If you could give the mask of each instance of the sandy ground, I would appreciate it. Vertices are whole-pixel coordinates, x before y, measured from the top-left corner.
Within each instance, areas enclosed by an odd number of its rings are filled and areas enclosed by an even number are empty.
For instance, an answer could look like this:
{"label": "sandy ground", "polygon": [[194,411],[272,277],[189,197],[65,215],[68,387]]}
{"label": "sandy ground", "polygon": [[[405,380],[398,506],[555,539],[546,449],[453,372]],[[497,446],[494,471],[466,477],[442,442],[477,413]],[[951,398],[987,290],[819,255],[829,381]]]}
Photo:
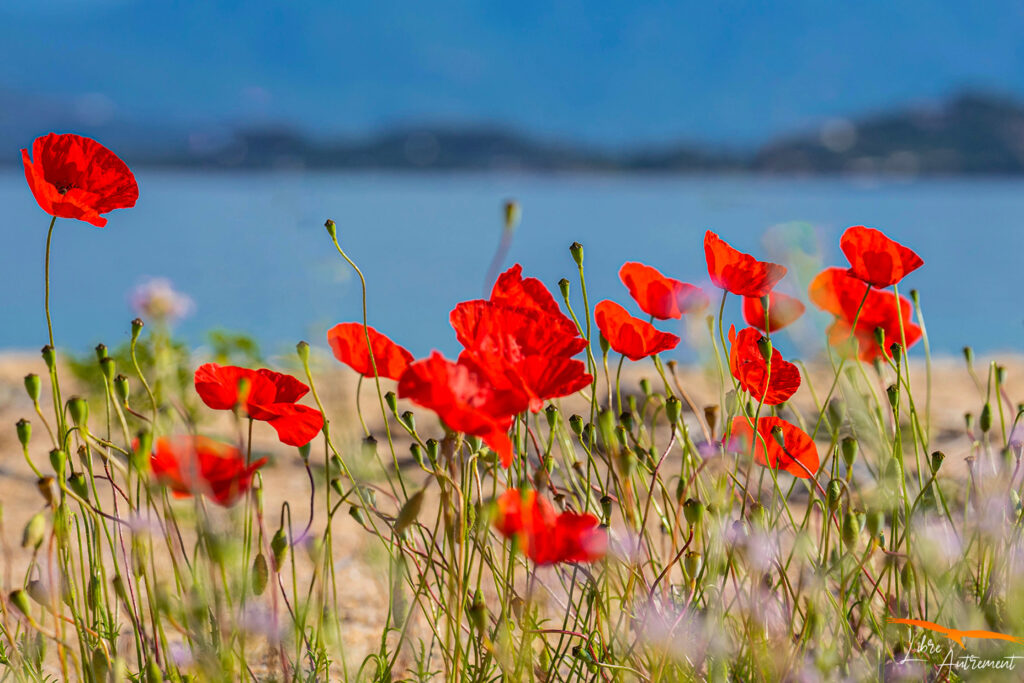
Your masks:
{"label": "sandy ground", "polygon": [[[36,487],[36,479],[24,461],[13,424],[22,417],[32,420],[35,430],[30,454],[41,470],[49,471],[47,436],[23,389],[23,376],[30,371],[45,376],[45,367],[37,354],[0,353],[0,425],[8,425],[0,430],[0,499],[4,545],[12,550],[4,556],[4,595],[20,581],[29,556],[19,546],[21,531],[29,517],[45,505]],[[341,513],[333,530],[343,637],[350,666],[376,647],[387,606],[386,575],[370,544],[378,544],[347,515]],[[979,413],[985,399],[959,357],[934,361],[932,389],[932,446],[947,453],[946,475],[953,476],[963,472],[964,457],[970,454],[971,442],[964,432],[964,412]],[[272,455],[271,463],[264,471],[268,516],[274,517],[285,499],[292,505],[296,515],[304,524],[309,506],[309,480],[294,449],[281,448],[269,426],[258,424],[254,434],[254,449]],[[317,387],[332,419],[332,428],[340,446],[358,463],[360,428],[353,409],[356,377],[332,361],[320,363],[316,373]],[[1007,369],[1007,425],[1012,420],[1017,404],[1024,402],[1024,356],[991,359],[979,358],[975,365],[984,392],[989,360],[995,360]],[[718,402],[717,369],[678,368],[680,380],[700,410]],[[363,386],[363,412],[385,451],[380,411],[371,382]],[[650,363],[628,364],[623,373],[624,392],[635,391],[640,377],[648,377],[657,390],[661,381]],[[925,374],[922,362],[912,364],[913,385],[919,410],[925,401]],[[831,377],[824,368],[811,368],[811,383],[819,400],[827,393]],[[429,412],[420,409],[417,413],[420,433],[436,437],[440,431]],[[213,416],[205,430],[231,438],[232,425],[225,416]],[[814,415],[811,394],[806,382],[794,404],[806,416]],[[408,464],[407,440],[397,439],[397,453]],[[582,405],[562,404],[562,413],[585,412]],[[41,403],[48,418],[49,398],[45,393]],[[312,459],[322,462],[323,454],[318,445]],[[602,376],[600,398],[607,399]],[[364,472],[378,466],[363,462]]]}

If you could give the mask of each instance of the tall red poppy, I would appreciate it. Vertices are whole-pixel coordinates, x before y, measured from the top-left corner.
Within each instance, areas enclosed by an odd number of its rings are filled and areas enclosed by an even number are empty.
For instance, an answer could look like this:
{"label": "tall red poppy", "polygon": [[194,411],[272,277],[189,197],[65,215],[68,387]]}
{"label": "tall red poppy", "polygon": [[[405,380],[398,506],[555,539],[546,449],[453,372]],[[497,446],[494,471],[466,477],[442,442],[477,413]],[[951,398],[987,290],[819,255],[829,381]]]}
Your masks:
{"label": "tall red poppy", "polygon": [[[339,361],[348,365],[362,375],[370,378],[374,377],[373,367],[375,362],[378,375],[397,381],[413,359],[411,353],[368,325],[365,330],[361,323],[341,323],[328,330],[327,339],[334,355]],[[373,354],[372,364],[366,340],[368,334]]]}
{"label": "tall red poppy", "polygon": [[39,206],[47,213],[56,217],[80,219],[98,227],[105,227],[107,220],[99,215],[115,209],[133,207],[138,197],[138,189],[134,176],[125,163],[112,152],[92,139],[72,134],[52,133],[34,140],[31,159],[27,149],[22,150],[23,164],[28,184]]}
{"label": "tall red poppy", "polygon": [[253,474],[268,461],[265,457],[248,465],[240,451],[232,446],[205,437],[184,435],[172,438],[164,437],[157,439],[150,461],[152,473],[155,479],[172,490],[178,498],[202,494],[221,506],[231,506],[249,490]]}
{"label": "tall red poppy", "polygon": [[879,230],[862,226],[854,226],[847,229],[841,237],[840,246],[851,265],[849,273],[853,276],[878,288],[884,288],[899,282],[908,274],[923,265],[923,260],[912,250],[892,240]]}
{"label": "tall red poppy", "polygon": [[655,268],[636,262],[627,262],[620,268],[619,277],[642,311],[658,319],[680,319],[683,314],[702,311],[709,305],[709,299],[706,293],[698,287],[665,276]]}
{"label": "tall red poppy", "polygon": [[595,319],[597,326],[612,349],[624,355],[634,361],[675,348],[680,340],[678,336],[658,330],[646,321],[630,316],[624,308],[609,300],[603,300],[595,308]]}
{"label": "tall red poppy", "polygon": [[794,322],[805,312],[805,305],[798,299],[779,292],[772,291],[768,296],[768,315],[767,328],[764,306],[760,297],[745,297],[743,305],[743,315],[747,324],[766,332],[773,333],[780,330]]}
{"label": "tall red poppy", "polygon": [[[757,429],[756,448],[753,444],[754,433],[747,419],[743,417],[733,417],[731,430],[733,451],[749,453],[753,446],[755,459],[761,465],[788,472],[799,478],[813,478],[819,467],[819,458],[815,443],[809,435],[794,425],[777,417],[767,416],[757,419]],[[778,441],[772,432],[776,428],[780,428],[783,439],[784,448]]]}
{"label": "tall red poppy", "polygon": [[754,297],[766,296],[788,270],[783,266],[775,263],[759,261],[750,255],[736,250],[714,233],[707,230],[704,242],[705,255],[711,280],[715,285],[736,295]]}
{"label": "tall red poppy", "polygon": [[777,405],[789,400],[798,389],[801,383],[801,377],[798,369],[795,365],[784,360],[777,349],[772,348],[770,369],[757,343],[761,338],[761,332],[749,326],[737,334],[733,326],[729,333],[731,348],[729,359],[731,373],[743,388],[750,393],[754,400],[761,401],[767,405]]}
{"label": "tall red poppy", "polygon": [[[869,362],[879,358],[889,358],[889,348],[894,343],[901,343],[904,335],[908,348],[921,339],[921,328],[912,322],[913,307],[910,301],[900,295],[898,308],[894,293],[881,291],[853,276],[846,269],[834,267],[823,270],[809,285],[809,297],[814,304],[837,317],[828,330],[830,344],[843,350],[852,341],[856,342],[856,356],[861,360]],[[875,329],[882,329],[884,340],[880,347],[875,336]]]}
{"label": "tall red poppy", "polygon": [[[230,410],[238,406],[252,419],[266,422],[275,429],[282,443],[298,447],[308,443],[323,429],[323,418],[320,412],[314,408],[296,403],[310,390],[307,386],[292,376],[265,369],[254,370],[231,366],[221,366],[215,363],[201,365],[196,371],[194,381],[197,392],[208,407],[221,410]],[[240,396],[240,386],[246,385],[245,396]]]}
{"label": "tall red poppy", "polygon": [[558,515],[550,502],[539,496],[535,490],[522,491],[512,488],[501,495],[497,501],[496,529],[508,539],[515,538],[527,556],[539,566],[564,562],[594,562],[607,553],[607,532],[600,527],[597,517],[588,513],[563,512]]}
{"label": "tall red poppy", "polygon": [[520,393],[496,388],[486,375],[467,363],[449,361],[436,351],[428,358],[413,362],[399,380],[398,391],[399,396],[434,411],[446,426],[452,430],[481,437],[499,456],[503,467],[510,467],[513,457],[512,444],[508,436],[513,416],[526,409],[526,400]]}

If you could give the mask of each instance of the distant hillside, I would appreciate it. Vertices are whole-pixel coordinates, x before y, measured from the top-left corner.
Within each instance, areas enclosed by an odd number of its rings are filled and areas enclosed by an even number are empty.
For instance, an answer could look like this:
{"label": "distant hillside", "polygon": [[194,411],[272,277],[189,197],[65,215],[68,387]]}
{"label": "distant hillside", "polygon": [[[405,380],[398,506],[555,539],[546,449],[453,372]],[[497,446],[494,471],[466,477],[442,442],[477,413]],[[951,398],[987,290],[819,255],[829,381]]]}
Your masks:
{"label": "distant hillside", "polygon": [[[905,108],[855,119],[827,121],[820,129],[787,136],[752,150],[728,152],[695,144],[678,144],[613,151],[543,139],[493,126],[428,126],[389,131],[367,139],[326,141],[313,139],[287,126],[235,130],[222,126],[197,127],[193,130],[117,121],[63,126],[59,105],[50,102],[25,109],[33,121],[18,121],[16,109],[8,109],[7,118],[0,118],[0,148],[17,150],[35,135],[50,130],[72,130],[97,137],[135,165],[186,168],[262,169],[277,168],[486,171],[493,170],[683,173],[706,172],[739,172],[805,174],[869,173],[920,174],[1024,174],[1024,103],[1009,97],[975,93],[960,95],[938,106]],[[17,163],[17,154],[4,155],[8,162]]]}

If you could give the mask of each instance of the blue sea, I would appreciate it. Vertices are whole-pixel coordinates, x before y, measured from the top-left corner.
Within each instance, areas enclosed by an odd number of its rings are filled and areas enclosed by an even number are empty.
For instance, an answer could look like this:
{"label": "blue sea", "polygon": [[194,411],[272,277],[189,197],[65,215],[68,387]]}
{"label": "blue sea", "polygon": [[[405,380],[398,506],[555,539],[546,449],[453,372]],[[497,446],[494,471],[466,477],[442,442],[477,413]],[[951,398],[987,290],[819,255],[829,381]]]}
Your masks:
{"label": "blue sea", "polygon": [[[487,268],[501,236],[503,200],[515,197],[523,213],[505,264],[522,262],[526,274],[541,278],[558,297],[557,280],[568,276],[578,308],[580,291],[568,247],[574,240],[584,244],[590,303],[611,297],[637,313],[616,273],[625,260],[641,260],[683,281],[709,286],[702,247],[704,230],[714,230],[736,247],[791,267],[782,290],[806,297],[806,284],[822,266],[845,264],[837,242],[844,228],[857,223],[877,227],[919,252],[926,265],[906,279],[901,293],[919,290],[933,350],[955,354],[968,343],[980,352],[1024,351],[1024,181],[1012,179],[889,180],[567,175],[423,175],[281,172],[251,173],[201,173],[138,169],[140,197],[136,208],[112,212],[103,230],[72,220],[58,220],[53,243],[52,307],[57,345],[83,352],[100,341],[112,346],[129,339],[132,290],[149,277],[164,277],[194,301],[194,309],[175,329],[194,346],[203,344],[205,330],[220,328],[251,333],[269,353],[287,352],[301,339],[325,347],[325,332],[333,323],[360,319],[360,282],[336,253],[322,224],[329,217],[337,222],[340,242],[367,277],[370,323],[421,356],[434,347],[453,355],[458,349],[447,316],[457,302],[482,296]],[[47,341],[43,308],[43,256],[48,217],[36,205],[19,170],[0,172],[3,234],[0,262],[3,322],[0,326],[0,349],[37,349]],[[806,358],[819,349],[826,316],[808,315],[790,330],[788,343]],[[701,319],[659,325],[686,336],[677,356],[685,359],[700,349],[704,326]],[[727,303],[727,319],[740,323],[738,301]]]}

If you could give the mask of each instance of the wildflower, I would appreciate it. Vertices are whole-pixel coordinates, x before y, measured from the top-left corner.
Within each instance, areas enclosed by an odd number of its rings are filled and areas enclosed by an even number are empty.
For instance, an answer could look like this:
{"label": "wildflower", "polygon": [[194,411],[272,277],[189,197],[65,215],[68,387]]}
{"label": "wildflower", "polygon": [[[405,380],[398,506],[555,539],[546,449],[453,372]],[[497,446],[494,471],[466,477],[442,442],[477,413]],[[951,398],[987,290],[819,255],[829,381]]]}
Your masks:
{"label": "wildflower", "polygon": [[595,321],[603,336],[614,350],[635,361],[674,348],[680,341],[679,336],[659,331],[647,322],[629,315],[627,311],[619,305],[606,299],[595,306]]}
{"label": "wildflower", "polygon": [[[336,358],[366,377],[374,377],[373,367],[375,363],[378,376],[398,380],[414,358],[411,353],[371,327],[364,328],[361,323],[341,323],[330,329],[327,334],[327,340]],[[367,335],[373,352],[373,364],[367,347]]]}
{"label": "wildflower", "polygon": [[169,280],[165,278],[152,278],[147,280],[135,289],[131,298],[132,307],[140,315],[149,319],[169,322],[182,318],[191,313],[194,308],[194,302],[190,297],[175,290]]}
{"label": "wildflower", "polygon": [[703,311],[709,304],[708,296],[698,287],[665,276],[654,268],[637,262],[627,262],[620,269],[619,276],[624,285],[629,289],[630,295],[644,312],[658,319],[679,319],[686,313]]}
{"label": "wildflower", "polygon": [[766,328],[766,316],[761,297],[745,297],[743,305],[743,316],[747,324],[769,333],[773,333],[782,329],[800,318],[805,311],[805,306],[799,299],[778,292],[772,291],[768,296],[768,319]]}
{"label": "wildflower", "polygon": [[[834,267],[826,269],[813,279],[809,287],[809,296],[812,302],[820,308],[836,316],[836,320],[828,329],[829,343],[842,348],[851,338],[856,342],[856,355],[860,360],[869,362],[890,355],[889,347],[894,343],[902,343],[904,335],[906,340],[906,347],[910,347],[921,338],[921,329],[911,321],[913,306],[905,297],[900,296],[898,310],[895,294],[880,291],[851,275],[845,269]],[[877,328],[882,331],[882,343],[875,337]]]}
{"label": "wildflower", "polygon": [[434,411],[446,426],[453,430],[480,437],[498,454],[503,467],[509,467],[513,459],[512,445],[507,433],[511,425],[513,416],[526,409],[526,400],[519,392],[497,389],[481,371],[465,363],[450,361],[435,351],[430,357],[411,363],[400,379],[398,389],[399,396]]}
{"label": "wildflower", "polygon": [[758,261],[752,256],[735,249],[711,231],[706,231],[704,243],[705,254],[710,277],[715,285],[737,295],[752,297],[760,297],[768,295],[777,282],[786,274],[787,270],[784,266],[775,263]]}
{"label": "wildflower", "polygon": [[[196,370],[194,381],[196,389],[205,404],[212,409],[227,410],[242,407],[249,418],[267,422],[275,429],[282,443],[294,446],[303,446],[311,441],[323,427],[323,417],[318,410],[297,403],[310,389],[292,376],[265,369],[254,370],[231,366],[221,366],[215,363],[207,363]],[[245,396],[241,395],[239,390],[242,383],[246,385]]]}
{"label": "wildflower", "polygon": [[854,226],[847,229],[841,238],[840,247],[850,263],[849,274],[877,288],[884,288],[897,283],[908,274],[923,265],[923,260],[912,250],[892,240],[879,230],[862,226]]}
{"label": "wildflower", "polygon": [[776,405],[789,400],[801,385],[801,377],[798,369],[795,365],[784,360],[778,350],[773,348],[770,355],[771,361],[770,368],[758,344],[761,337],[760,332],[752,327],[745,328],[737,334],[733,326],[728,333],[731,346],[729,360],[730,371],[744,389],[750,393],[753,398],[767,405]]}
{"label": "wildflower", "polygon": [[592,562],[604,556],[607,550],[607,535],[605,530],[599,526],[599,518],[589,513],[563,512],[557,515],[553,506],[533,490],[522,491],[512,488],[501,495],[497,502],[498,509],[494,527],[506,538],[517,538],[520,547],[530,559],[539,565],[553,564],[563,562]]}
{"label": "wildflower", "polygon": [[239,500],[250,488],[253,473],[266,463],[266,457],[247,465],[241,452],[232,446],[201,436],[194,437],[185,435],[172,438],[158,438],[151,458],[151,471],[157,480],[172,490],[177,497],[189,497],[195,495],[204,495],[219,505],[230,506]]}
{"label": "wildflower", "polygon": [[[816,447],[811,437],[794,425],[778,417],[766,416],[758,419],[756,428],[757,434],[754,457],[759,464],[788,472],[799,478],[813,478],[819,466],[819,458]],[[735,452],[750,452],[754,433],[746,417],[735,417],[732,423],[730,448]],[[772,432],[777,429],[781,432],[782,444]]]}
{"label": "wildflower", "polygon": [[138,197],[138,189],[134,176],[125,163],[112,152],[92,139],[77,135],[52,133],[34,140],[31,159],[27,149],[22,150],[23,163],[28,184],[39,206],[47,213],[55,217],[80,219],[98,227],[104,227],[108,221],[99,215],[115,209],[133,207]]}

